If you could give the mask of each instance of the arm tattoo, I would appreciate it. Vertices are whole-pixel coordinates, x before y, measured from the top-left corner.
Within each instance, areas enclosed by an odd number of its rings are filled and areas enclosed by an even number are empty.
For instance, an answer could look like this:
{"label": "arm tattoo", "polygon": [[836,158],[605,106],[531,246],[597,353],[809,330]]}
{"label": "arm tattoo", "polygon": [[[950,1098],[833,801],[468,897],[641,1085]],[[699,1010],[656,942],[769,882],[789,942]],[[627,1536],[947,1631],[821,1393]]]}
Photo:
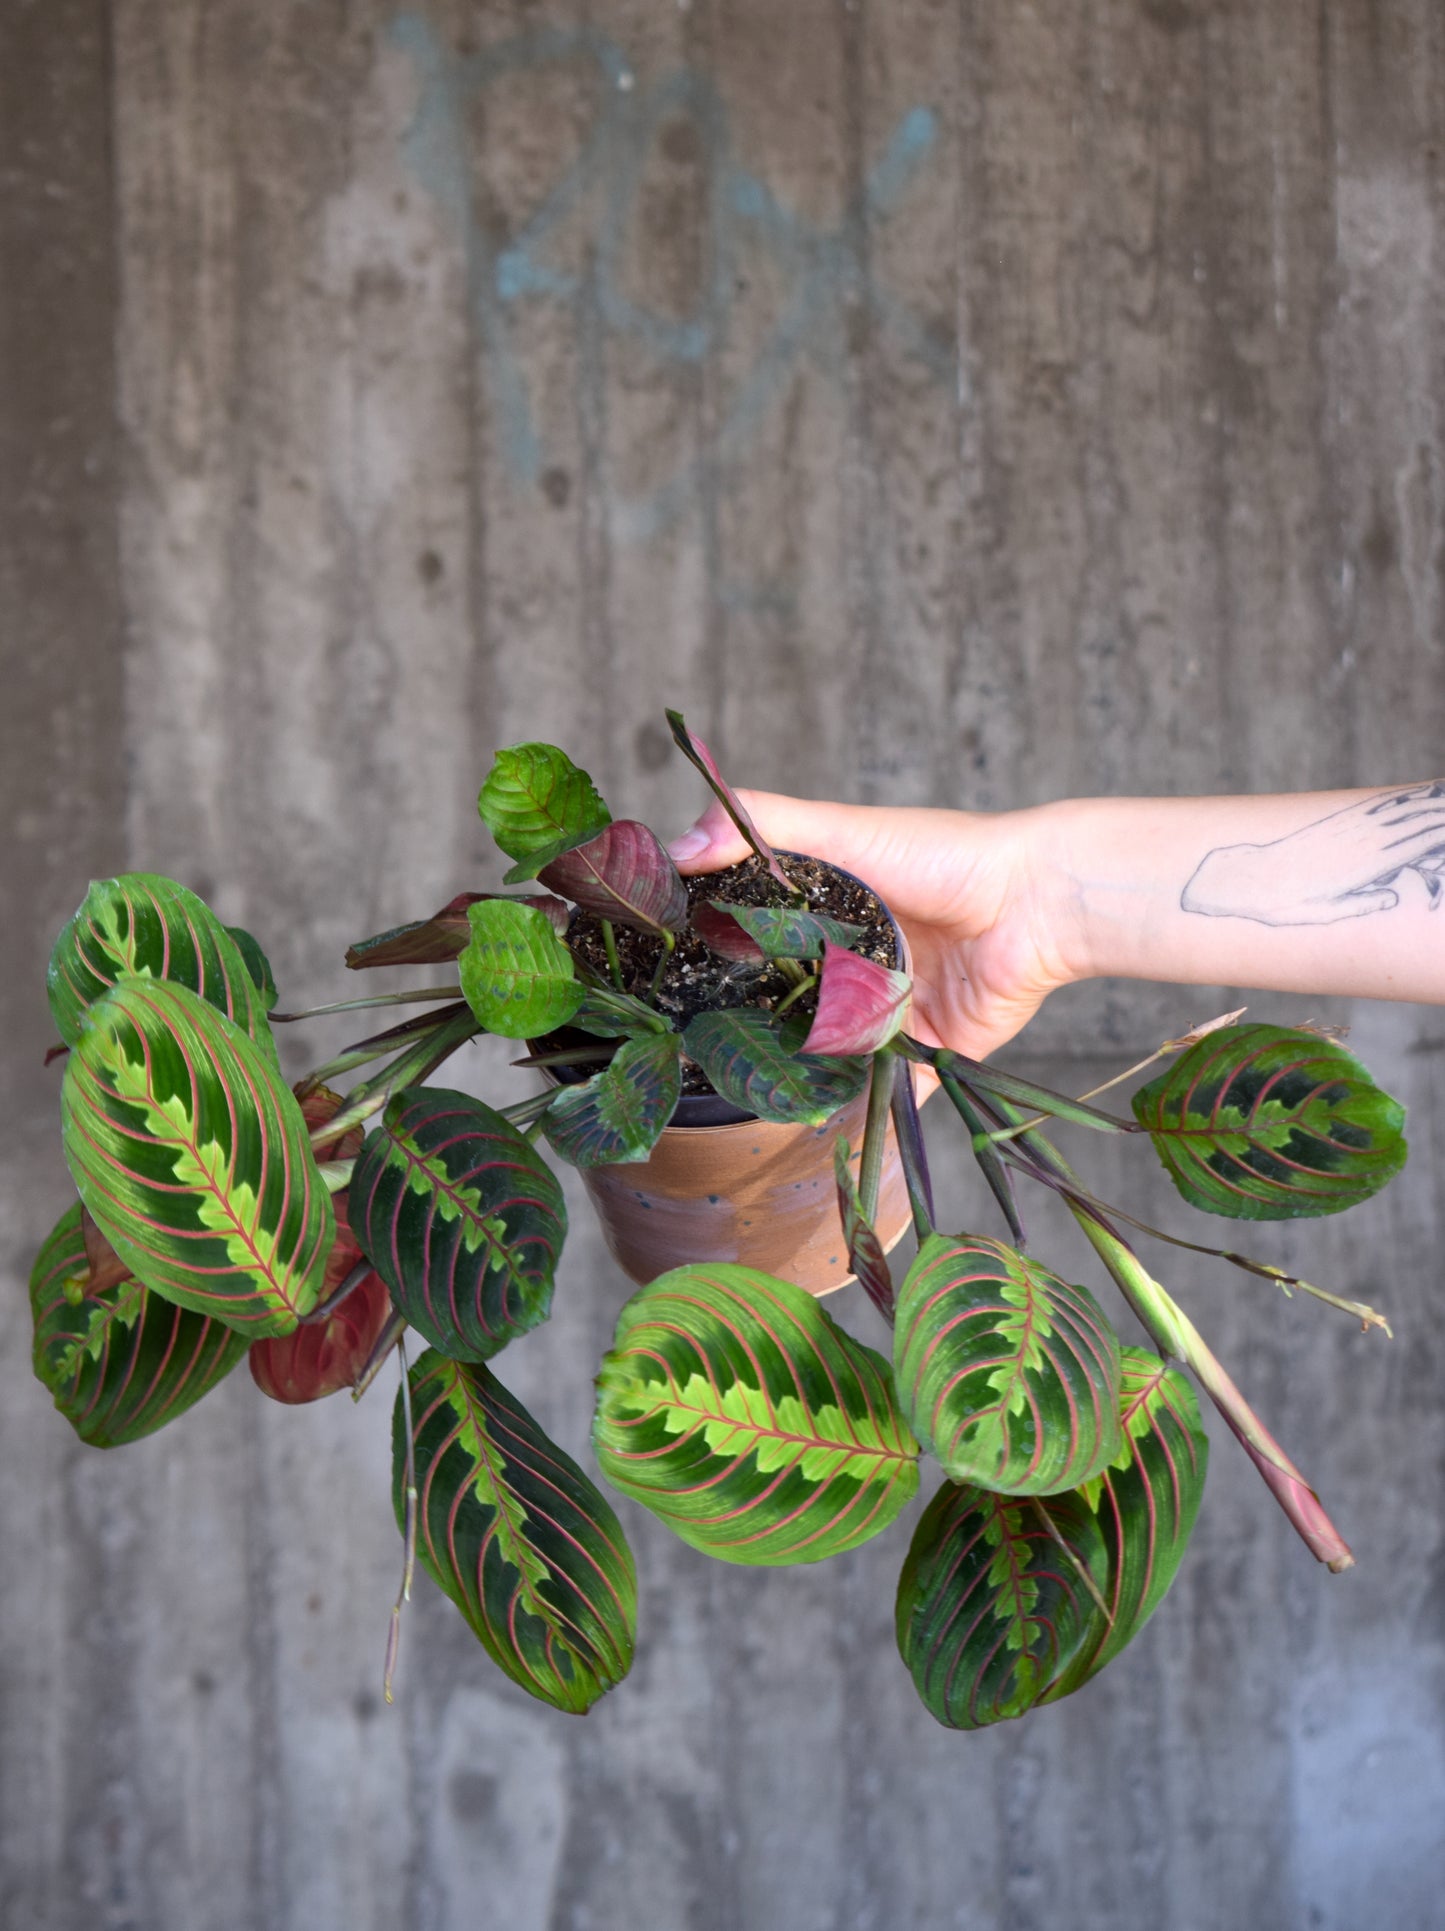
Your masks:
{"label": "arm tattoo", "polygon": [[1273,926],[1303,926],[1337,922],[1395,909],[1404,895],[1435,910],[1445,897],[1445,779],[1387,791],[1356,802],[1269,843],[1215,847],[1205,856],[1183,889],[1180,903],[1182,911],[1211,917],[1238,917]]}

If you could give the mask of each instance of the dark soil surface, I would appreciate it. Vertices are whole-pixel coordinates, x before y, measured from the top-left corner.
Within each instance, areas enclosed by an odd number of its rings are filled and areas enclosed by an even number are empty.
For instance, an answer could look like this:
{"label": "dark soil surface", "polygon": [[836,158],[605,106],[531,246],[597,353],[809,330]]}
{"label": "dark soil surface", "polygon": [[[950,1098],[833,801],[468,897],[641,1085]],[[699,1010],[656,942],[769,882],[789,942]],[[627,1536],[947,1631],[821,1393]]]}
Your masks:
{"label": "dark soil surface", "polygon": [[[659,982],[656,1005],[680,1031],[697,1012],[751,1006],[770,1011],[794,989],[795,979],[779,962],[750,964],[724,960],[690,932],[680,936]],[[779,853],[784,872],[807,893],[807,910],[866,928],[851,949],[890,968],[900,964],[895,931],[878,897],[859,882],[820,860]],[[708,900],[768,907],[787,904],[787,896],[755,855],[733,866],[688,880],[690,906]],[[663,948],[660,938],[618,923],[614,932],[626,992],[647,999]],[[605,978],[609,969],[600,920],[580,910],[573,918],[567,941],[574,954]],[[691,1061],[683,1060],[683,1094],[710,1094],[714,1089]],[[563,1028],[544,1043],[550,1051],[574,1043],[596,1049],[598,1040]],[[818,1001],[815,988],[793,1000],[788,1012],[811,1015]],[[595,1070],[588,1064],[579,1074]]]}

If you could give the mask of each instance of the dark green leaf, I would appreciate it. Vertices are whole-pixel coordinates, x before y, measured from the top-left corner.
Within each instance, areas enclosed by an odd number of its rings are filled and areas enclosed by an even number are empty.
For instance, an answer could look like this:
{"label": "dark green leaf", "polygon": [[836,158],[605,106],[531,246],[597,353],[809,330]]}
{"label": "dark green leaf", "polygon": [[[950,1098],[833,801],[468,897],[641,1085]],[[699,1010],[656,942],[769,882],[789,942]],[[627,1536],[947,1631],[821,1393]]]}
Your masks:
{"label": "dark green leaf", "polygon": [[224,928],[236,944],[259,995],[263,1009],[268,1015],[277,1003],[278,991],[269,960],[253,935],[243,928],[233,926]]}
{"label": "dark green leaf", "polygon": [[64,1215],[42,1247],[30,1279],[35,1373],[83,1441],[100,1448],[136,1441],[184,1413],[237,1365],[247,1348],[247,1339],[218,1321],[173,1305],[121,1269],[109,1269],[105,1281],[96,1283],[86,1245],[79,1202]]}
{"label": "dark green leaf", "polygon": [[896,1612],[897,1645],[924,1704],[940,1724],[970,1730],[1028,1712],[1079,1653],[1097,1614],[1081,1569],[1103,1590],[1106,1561],[1104,1538],[1095,1515],[1075,1493],[1022,1503],[972,1486],[943,1485],[921,1517],[900,1578]]}
{"label": "dark green leaf", "polygon": [[1098,1474],[1119,1450],[1120,1345],[1092,1294],[1062,1281],[1035,1259],[1005,1244],[977,1236],[934,1236],[925,1241],[899,1292],[895,1337],[895,1368],[899,1398],[912,1426],[952,1479],[1012,1495],[1040,1495],[1070,1489]]}
{"label": "dark green leaf", "polygon": [[492,900],[470,907],[471,940],[457,962],[462,990],[475,1017],[487,1031],[509,1038],[537,1038],[570,1020],[582,1003],[585,987],[576,979],[571,955],[548,920],[540,911],[513,902]]}
{"label": "dark green leaf", "polygon": [[1170,1587],[1191,1535],[1202,1499],[1209,1449],[1192,1388],[1183,1375],[1146,1350],[1130,1347],[1123,1350],[1122,1446],[1108,1469],[1078,1492],[1097,1514],[1107,1550],[1108,1578],[1104,1591],[1113,1626],[1095,1607],[1088,1640],[1048,1693],[1047,1701],[1072,1692],[1111,1661],[1141,1629]]}
{"label": "dark green leaf", "polygon": [[452,1358],[483,1360],[546,1319],[550,1310],[554,1272],[566,1232],[566,1213],[557,1179],[525,1138],[502,1116],[472,1097],[445,1089],[423,1087],[396,1093],[360,1154],[348,1191],[354,1236],[389,1288],[396,1308],[433,1345]]}
{"label": "dark green leaf", "polygon": [[[793,906],[759,907],[714,900],[708,902],[709,908],[737,925],[754,943],[754,951],[766,958],[814,959],[822,957],[826,941],[845,947],[864,935],[866,927],[829,918]],[[725,952],[725,944],[716,944],[706,929],[700,934],[713,949]]]}
{"label": "dark green leaf", "polygon": [[[635,1643],[636,1581],[632,1556],[617,1517],[593,1483],[487,1369],[426,1352],[409,1370],[418,1508],[418,1554],[423,1566],[459,1609],[493,1660],[522,1689],[564,1711],[582,1713],[628,1673]],[[393,1418],[394,1501],[399,1524],[405,1513],[406,1419],[400,1394]]]}
{"label": "dark green leaf", "polygon": [[839,1328],[813,1298],[792,1284],[735,1264],[681,1266],[641,1289],[621,1311],[614,1346],[599,1371],[594,1441],[605,1478],[656,1514],[690,1545],[729,1562],[760,1565],[812,1562],[861,1544],[890,1523],[918,1488],[917,1446],[898,1412],[886,1363]]}
{"label": "dark green leaf", "polygon": [[244,1331],[248,1339],[287,1332],[315,1305],[336,1231],[330,1197],[317,1172],[302,1111],[271,1061],[249,1037],[183,985],[129,978],[90,1008],[80,1041],[69,1057],[61,1096],[65,1151],[83,1201],[119,1255],[144,1284],[165,1297]]}
{"label": "dark green leaf", "polygon": [[72,1047],[78,1045],[90,1008],[124,976],[169,981],[191,990],[246,1032],[274,1064],[277,1056],[267,1017],[268,1005],[234,936],[195,894],[169,878],[136,872],[93,883],[82,905],[63,929],[52,952],[47,978],[51,1012],[63,1040]]}
{"label": "dark green leaf", "polygon": [[1404,1109],[1374,1083],[1366,1069],[1337,1043],[1309,1031],[1260,1024],[1236,1026],[1207,1035],[1133,1098],[1134,1111],[1183,1197],[1198,1208],[1237,1219],[1263,1220],[1318,1216],[1342,1211],[1373,1195],[1405,1165]]}
{"label": "dark green leaf", "polygon": [[505,884],[536,877],[541,869],[564,852],[597,836],[611,821],[611,815],[587,774],[554,745],[530,742],[500,750],[479,795],[478,810],[502,851],[519,862],[505,875]]}
{"label": "dark green leaf", "polygon": [[680,1094],[682,1041],[679,1035],[665,1031],[626,1041],[607,1065],[583,1083],[561,1088],[546,1113],[544,1131],[556,1154],[578,1168],[646,1160],[672,1116]]}
{"label": "dark green leaf", "polygon": [[597,917],[655,933],[684,931],[688,917],[688,888],[654,832],[636,820],[614,821],[593,839],[562,854],[539,872],[540,882]]}
{"label": "dark green leaf", "polygon": [[689,1022],[684,1034],[684,1048],[721,1096],[761,1118],[778,1122],[822,1124],[862,1092],[869,1077],[869,1061],[865,1058],[824,1058],[789,1052],[778,1022],[769,1014],[752,1008],[700,1013]]}

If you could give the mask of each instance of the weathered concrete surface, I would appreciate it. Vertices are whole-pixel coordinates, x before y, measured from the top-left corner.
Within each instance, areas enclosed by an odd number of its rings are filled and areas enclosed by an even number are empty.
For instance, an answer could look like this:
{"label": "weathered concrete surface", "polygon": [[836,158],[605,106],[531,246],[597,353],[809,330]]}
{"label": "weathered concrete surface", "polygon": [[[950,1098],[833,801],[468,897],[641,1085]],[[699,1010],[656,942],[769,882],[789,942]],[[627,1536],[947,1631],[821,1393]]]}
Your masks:
{"label": "weathered concrete surface", "polygon": [[[1025,1725],[966,1739],[933,1726],[893,1656],[890,1609],[902,1529],[841,1563],[758,1578],[706,1563],[628,1513],[644,1579],[642,1651],[631,1681],[579,1725],[512,1691],[429,1587],[410,1612],[398,1706],[379,1706],[378,1671],[399,1559],[386,1490],[386,1399],[264,1414],[243,1376],[165,1436],[109,1456],[78,1449],[28,1376],[24,1270],[65,1199],[41,981],[46,942],[91,875],[139,864],[181,875],[263,936],[289,996],[335,996],[345,942],[489,876],[471,801],[492,746],[530,735],[563,741],[625,810],[673,827],[698,801],[659,724],[663,700],[704,721],[742,779],[819,793],[1000,807],[1084,791],[1188,792],[1382,782],[1438,770],[1445,718],[1442,611],[1445,19],[1431,0],[1283,0],[1275,7],[1111,0],[1064,6],[746,0],[387,8],[371,0],[17,0],[0,11],[0,519],[7,1109],[0,1145],[0,1489],[6,1537],[0,1711],[0,1917],[39,1931],[446,1927],[787,1931],[948,1926],[1427,1931],[1445,1861],[1445,1388],[1437,1324],[1444,1019],[1416,1008],[1357,1007],[1355,1043],[1412,1108],[1413,1166],[1369,1211],[1255,1243],[1397,1316],[1395,1344],[1185,1260],[1169,1276],[1327,1498],[1361,1559],[1348,1579],[1318,1572],[1225,1439],[1190,1562],[1157,1622],[1097,1686]],[[625,1292],[578,1204],[559,1317],[507,1359],[511,1383],[568,1448],[585,1454],[590,1374]],[[1208,992],[1098,985],[1054,1001],[1015,1051],[1030,1071],[1079,1087],[1215,1004]],[[1179,1225],[1159,1179],[1090,1145],[1093,1175]],[[992,1224],[958,1159],[956,1212]],[[458,1076],[495,1094],[502,1052]]]}

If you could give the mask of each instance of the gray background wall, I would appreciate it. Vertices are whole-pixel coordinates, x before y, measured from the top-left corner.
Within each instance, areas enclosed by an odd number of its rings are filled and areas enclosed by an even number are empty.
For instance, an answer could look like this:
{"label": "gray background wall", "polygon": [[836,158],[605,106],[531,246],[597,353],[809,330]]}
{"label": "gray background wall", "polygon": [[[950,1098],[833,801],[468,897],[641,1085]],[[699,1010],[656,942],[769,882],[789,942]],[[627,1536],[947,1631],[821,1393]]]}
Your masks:
{"label": "gray background wall", "polygon": [[[243,1372],[170,1433],[110,1455],[79,1448],[28,1374],[28,1261],[66,1199],[41,979],[50,937],[94,875],[134,866],[176,873],[263,937],[292,1002],[343,996],[345,943],[496,876],[471,802],[494,745],[540,735],[565,744],[623,810],[678,829],[699,799],[661,729],[661,703],[681,703],[743,781],[831,796],[1000,807],[1101,790],[1164,793],[1384,783],[1438,772],[1443,738],[1445,16],[1432,0],[1039,0],[596,0],[589,6],[309,0],[5,0],[0,10],[0,804],[7,1104],[0,1122],[0,1591],[0,1918],[19,1927],[794,1931],[955,1926],[1424,1931],[1445,1911],[1445,1583],[1439,1183],[1445,1016],[1420,1008],[1252,1000],[1256,1014],[1353,1020],[1355,1046],[1411,1108],[1414,1163],[1387,1198],[1339,1223],[1262,1233],[1255,1246],[1393,1312],[1396,1342],[1181,1257],[1159,1264],[1316,1482],[1360,1556],[1348,1578],[1319,1571],[1225,1438],[1190,1561],[1164,1610],[1117,1668],[1066,1706],[978,1737],[945,1734],[916,1703],[889,1626],[904,1529],[824,1568],[754,1576],[695,1557],[629,1511],[645,1585],[634,1677],[581,1723],[513,1692],[429,1585],[410,1610],[396,1707],[377,1694],[398,1553],[386,1492],[387,1394],[290,1413],[261,1402]],[[509,1380],[569,1449],[585,1454],[590,1373],[626,1291],[579,1207],[556,1320],[508,1357]],[[1008,1062],[1078,1088],[1231,999],[1230,992],[1096,985],[1052,1001]],[[1089,1143],[1096,1183],[1180,1221],[1146,1163]],[[939,1157],[953,1214],[993,1227],[962,1158]],[[463,1077],[494,1094],[507,1076],[478,1049]],[[296,1062],[345,1036],[317,1027]]]}

